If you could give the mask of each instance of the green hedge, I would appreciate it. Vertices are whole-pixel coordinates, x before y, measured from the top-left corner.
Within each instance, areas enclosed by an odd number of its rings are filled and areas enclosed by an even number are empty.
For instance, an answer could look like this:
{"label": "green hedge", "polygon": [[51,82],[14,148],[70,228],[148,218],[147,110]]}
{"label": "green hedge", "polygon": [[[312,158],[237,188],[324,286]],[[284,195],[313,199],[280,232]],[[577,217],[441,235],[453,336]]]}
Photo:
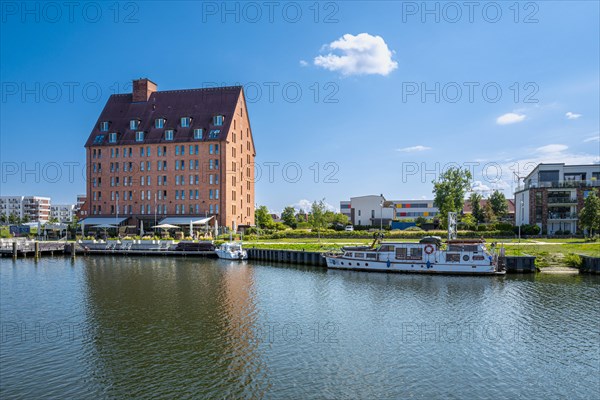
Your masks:
{"label": "green hedge", "polygon": [[[384,239],[419,239],[425,236],[439,236],[443,238],[447,236],[447,231],[441,230],[434,230],[425,232],[421,231],[403,231],[396,230],[385,232]],[[316,231],[296,230],[285,230],[287,231],[277,232],[266,235],[259,235],[259,239],[288,239],[311,238],[316,238],[319,236]],[[356,231],[345,231],[325,230],[320,233],[321,238],[340,239],[344,238],[353,239],[371,239],[376,232]],[[486,237],[514,237],[513,231],[495,231],[487,231],[483,234],[482,232],[462,231],[458,231],[457,236],[463,238],[479,238],[483,235]],[[251,237],[245,237],[245,239],[251,240]]]}

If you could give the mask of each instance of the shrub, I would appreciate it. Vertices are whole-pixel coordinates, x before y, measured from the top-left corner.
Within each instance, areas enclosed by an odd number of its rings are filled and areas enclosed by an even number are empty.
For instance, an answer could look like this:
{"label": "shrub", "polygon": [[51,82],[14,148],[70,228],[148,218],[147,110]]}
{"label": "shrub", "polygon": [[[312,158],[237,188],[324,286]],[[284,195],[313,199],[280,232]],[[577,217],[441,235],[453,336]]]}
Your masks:
{"label": "shrub", "polygon": [[413,227],[409,227],[403,230],[406,232],[407,231],[415,231],[422,232],[423,230],[423,229],[417,226],[411,226]]}
{"label": "shrub", "polygon": [[565,264],[571,267],[578,268],[582,267],[582,260],[580,256],[576,254],[572,253],[567,253],[569,254],[565,255],[564,260]]}
{"label": "shrub", "polygon": [[494,225],[494,230],[507,231],[512,231],[514,227],[512,224],[508,223],[498,223]]}

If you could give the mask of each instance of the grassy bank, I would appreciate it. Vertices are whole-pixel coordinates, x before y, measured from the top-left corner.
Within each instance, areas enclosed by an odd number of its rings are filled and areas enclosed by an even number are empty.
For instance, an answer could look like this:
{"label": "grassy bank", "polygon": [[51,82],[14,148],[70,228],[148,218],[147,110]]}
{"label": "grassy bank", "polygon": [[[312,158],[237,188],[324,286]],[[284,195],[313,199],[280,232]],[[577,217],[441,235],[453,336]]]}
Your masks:
{"label": "grassy bank", "polygon": [[[487,239],[490,243],[495,241],[500,246],[504,245],[507,255],[530,255],[536,257],[536,265],[540,268],[551,266],[563,266],[576,264],[578,254],[600,257],[600,242],[586,242],[582,239],[546,239],[536,240],[528,239],[519,241],[518,239]],[[308,238],[300,239],[261,240],[245,241],[245,247],[250,248],[323,252],[337,250],[344,246],[363,245],[371,244],[373,240],[363,239],[322,239],[319,243],[317,239]],[[394,239],[393,242],[410,242],[414,239]]]}

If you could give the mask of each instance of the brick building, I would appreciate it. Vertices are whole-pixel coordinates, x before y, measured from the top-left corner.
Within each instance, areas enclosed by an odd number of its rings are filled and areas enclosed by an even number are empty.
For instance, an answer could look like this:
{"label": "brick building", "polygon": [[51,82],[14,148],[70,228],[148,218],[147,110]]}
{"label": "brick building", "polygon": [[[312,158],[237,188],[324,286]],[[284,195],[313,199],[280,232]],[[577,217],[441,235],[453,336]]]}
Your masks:
{"label": "brick building", "polygon": [[85,207],[90,221],[101,222],[104,217],[106,222],[139,226],[142,220],[146,228],[162,221],[214,217],[220,226],[254,225],[254,167],[255,149],[243,90],[241,86],[200,89],[157,91],[157,85],[148,79],[133,80],[133,93],[112,95],[107,102],[86,143],[87,183]]}
{"label": "brick building", "polygon": [[577,225],[579,212],[583,207],[585,198],[594,190],[598,193],[600,186],[600,164],[584,165],[568,165],[558,164],[540,164],[525,178],[523,184],[515,191],[515,224],[519,226],[524,224],[537,225],[541,228],[543,233],[550,235],[560,232],[576,233],[579,229]]}

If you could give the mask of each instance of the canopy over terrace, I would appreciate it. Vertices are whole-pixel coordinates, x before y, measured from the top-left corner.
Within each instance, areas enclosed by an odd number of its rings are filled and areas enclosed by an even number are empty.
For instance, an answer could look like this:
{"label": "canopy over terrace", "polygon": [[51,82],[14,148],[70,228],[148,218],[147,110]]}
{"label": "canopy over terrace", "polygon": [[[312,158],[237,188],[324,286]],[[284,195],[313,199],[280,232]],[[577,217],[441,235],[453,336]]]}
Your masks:
{"label": "canopy over terrace", "polygon": [[190,236],[193,236],[193,226],[207,226],[209,222],[213,219],[212,215],[211,217],[200,218],[188,217],[167,217],[160,221],[161,225],[169,224],[167,225],[188,226],[189,228],[189,232]]}
{"label": "canopy over terrace", "polygon": [[128,218],[101,217],[90,217],[82,220],[77,223],[80,225],[90,226],[103,225],[118,225],[128,219]]}

